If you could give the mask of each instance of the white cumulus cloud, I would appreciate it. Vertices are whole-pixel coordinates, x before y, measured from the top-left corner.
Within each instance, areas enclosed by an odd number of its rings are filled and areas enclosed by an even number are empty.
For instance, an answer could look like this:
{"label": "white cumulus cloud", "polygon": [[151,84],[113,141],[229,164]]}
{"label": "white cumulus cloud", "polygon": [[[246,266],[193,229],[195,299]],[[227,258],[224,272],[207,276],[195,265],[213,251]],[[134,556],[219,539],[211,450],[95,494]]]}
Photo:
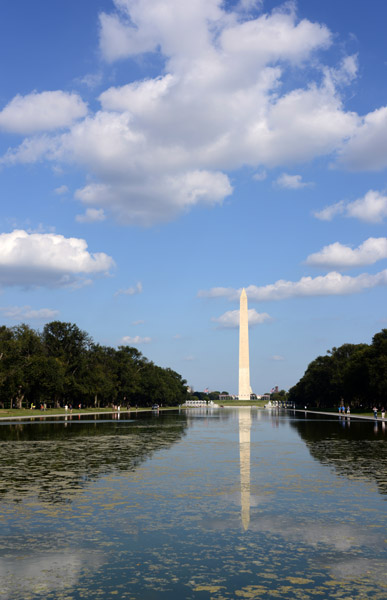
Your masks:
{"label": "white cumulus cloud", "polygon": [[99,99],[104,110],[124,112],[127,111],[132,114],[143,115],[153,112],[158,106],[161,99],[168,93],[169,89],[174,84],[174,77],[170,74],[153,79],[149,79],[142,81],[130,83],[119,88],[112,87],[105,91],[100,95]]}
{"label": "white cumulus cloud", "polygon": [[87,106],[83,101],[78,94],[58,90],[56,91],[45,91],[40,93],[36,92],[23,96],[19,95],[15,96],[0,112],[0,128],[10,132],[22,134],[29,134],[41,131],[49,131],[70,126],[76,120],[85,116],[87,112]]}
{"label": "white cumulus cloud", "polygon": [[[356,294],[375,287],[387,285],[387,269],[375,274],[364,273],[354,277],[343,275],[337,272],[333,271],[323,276],[311,277],[303,277],[298,281],[293,281],[279,280],[273,284],[262,286],[251,285],[245,288],[249,300],[254,301],[265,301],[282,300],[297,297],[312,297],[323,296]],[[230,288],[214,288],[207,291],[201,290],[198,295],[201,297],[214,298],[225,297],[234,301],[240,297],[241,290]]]}
{"label": "white cumulus cloud", "polygon": [[173,175],[154,173],[149,178],[143,179],[134,173],[136,164],[127,167],[127,174],[133,169],[133,179],[126,182],[119,181],[113,184],[89,184],[76,192],[75,197],[85,204],[107,206],[112,214],[122,223],[149,226],[155,223],[169,220],[175,217],[181,212],[187,210],[196,204],[213,205],[221,203],[225,196],[231,194],[232,188],[226,175],[218,172],[198,171],[185,172]]}
{"label": "white cumulus cloud", "polygon": [[315,217],[321,220],[331,221],[336,215],[341,215],[352,218],[356,218],[362,221],[372,223],[381,223],[387,216],[387,196],[384,192],[380,192],[376,190],[369,190],[364,196],[351,202],[347,202],[341,201],[335,204],[326,207],[322,210],[314,213]]}
{"label": "white cumulus cloud", "polygon": [[357,248],[352,248],[349,246],[336,242],[326,246],[319,252],[309,255],[306,260],[306,264],[319,267],[334,268],[356,267],[374,264],[377,261],[387,258],[387,238],[370,238],[365,241]]}
{"label": "white cumulus cloud", "polygon": [[105,220],[106,216],[103,209],[87,208],[83,215],[76,215],[76,221],[82,223],[87,223],[100,222]]}
{"label": "white cumulus cloud", "polygon": [[387,269],[374,275],[372,274],[364,273],[355,277],[346,276],[334,271],[322,276],[314,277],[304,277],[295,282],[290,281],[280,280],[273,284],[261,287],[252,285],[246,289],[249,299],[258,301],[265,300],[278,300],[296,297],[305,297],[354,294],[381,285],[387,285]]}
{"label": "white cumulus cloud", "polygon": [[[247,166],[256,172],[256,179],[261,180],[267,168],[294,164],[345,150],[368,123],[383,116],[360,116],[344,109],[340,89],[357,75],[356,57],[345,57],[337,68],[322,68],[322,53],[334,43],[334,37],[325,25],[298,18],[293,1],[271,12],[256,12],[261,2],[245,0],[231,6],[218,0],[114,0],[114,10],[100,14],[100,49],[105,60],[110,62],[149,53],[155,53],[163,68],[152,78],[141,79],[107,89],[99,95],[100,110],[86,114],[86,106],[77,95],[59,91],[36,93],[12,100],[3,111],[3,122],[26,134],[68,126],[66,132],[32,135],[15,148],[11,148],[0,160],[5,165],[41,160],[68,163],[84,170],[87,179],[74,196],[88,208],[79,221],[91,221],[98,213],[89,211],[102,210],[124,224],[150,225],[172,219],[198,205],[217,206],[233,191],[227,172]],[[299,175],[285,175],[284,186],[296,189],[309,185]],[[287,78],[288,69],[297,70],[297,78]],[[299,80],[299,86],[289,87],[289,80]]]}
{"label": "white cumulus cloud", "polygon": [[151,337],[142,337],[137,335],[133,337],[129,336],[124,336],[121,340],[121,344],[126,345],[132,345],[130,344],[137,345],[151,342]]}
{"label": "white cumulus cloud", "polygon": [[216,287],[209,290],[199,290],[197,296],[204,298],[221,298],[225,297],[231,299],[239,299],[241,291],[235,290],[234,288],[226,287]]}
{"label": "white cumulus cloud", "polygon": [[[17,148],[9,148],[5,154],[0,159],[0,163],[7,166],[21,163],[25,164],[34,163],[42,159],[53,160],[61,144],[60,138],[51,137],[47,134],[40,135],[26,138],[23,141]],[[62,169],[56,164],[53,169],[58,173],[62,174]]]}
{"label": "white cumulus cloud", "polygon": [[27,306],[16,306],[0,307],[0,311],[4,317],[14,320],[20,321],[25,319],[30,320],[36,319],[37,320],[48,320],[57,318],[59,311],[57,310],[45,308],[37,309],[32,309],[31,306],[25,305]]}
{"label": "white cumulus cloud", "polygon": [[76,81],[84,85],[90,89],[93,89],[97,87],[102,83],[103,79],[103,75],[100,71],[96,73],[89,73],[85,75],[82,77],[77,78]]}
{"label": "white cumulus cloud", "polygon": [[371,190],[366,193],[364,197],[347,204],[346,209],[346,213],[349,217],[358,218],[359,220],[374,223],[382,222],[387,215],[387,195],[381,193],[377,191]]}
{"label": "white cumulus cloud", "polygon": [[277,179],[275,183],[280,187],[287,189],[301,189],[306,187],[310,187],[314,185],[312,182],[306,182],[302,181],[302,175],[291,175],[286,173],[282,173]]}
{"label": "white cumulus cloud", "polygon": [[330,221],[336,216],[345,213],[345,201],[340,201],[332,205],[326,207],[320,211],[315,211],[314,216],[320,220],[326,221]]}
{"label": "white cumulus cloud", "polygon": [[370,113],[363,117],[360,123],[341,150],[339,156],[339,163],[352,170],[369,170],[374,171],[383,169],[387,167],[387,107],[385,106]]}
{"label": "white cumulus cloud", "polygon": [[63,195],[68,193],[69,191],[68,187],[67,185],[63,185],[54,189],[54,193],[57,195]]}
{"label": "white cumulus cloud", "polygon": [[238,10],[245,11],[247,12],[252,10],[255,9],[261,8],[263,4],[263,0],[239,0],[239,1],[236,7]]}
{"label": "white cumulus cloud", "polygon": [[358,71],[358,59],[357,55],[349,55],[344,57],[338,67],[324,68],[324,72],[326,83],[329,87],[329,85],[334,89],[336,85],[347,85],[356,78]]}
{"label": "white cumulus cloud", "polygon": [[[218,323],[218,328],[235,328],[239,327],[239,320],[240,310],[231,310],[226,312],[222,315],[220,317],[212,318],[212,321]],[[259,313],[254,309],[248,309],[248,321],[250,326],[261,324],[272,319],[267,313]]]}
{"label": "white cumulus cloud", "polygon": [[256,181],[263,181],[266,179],[267,175],[266,169],[261,171],[259,171],[253,174],[252,178]]}
{"label": "white cumulus cloud", "polygon": [[137,282],[137,284],[128,288],[118,290],[115,294],[115,296],[122,295],[136,295],[142,293],[143,289],[142,283],[141,282]]}
{"label": "white cumulus cloud", "polygon": [[85,240],[78,238],[66,238],[62,235],[50,233],[29,233],[23,230],[14,230],[13,232],[0,234],[0,285],[5,286],[15,285],[28,287],[41,286],[57,287],[75,285],[85,282],[85,276],[90,276],[98,274],[106,274],[114,265],[113,259],[103,252],[91,253],[87,250],[87,244]]}

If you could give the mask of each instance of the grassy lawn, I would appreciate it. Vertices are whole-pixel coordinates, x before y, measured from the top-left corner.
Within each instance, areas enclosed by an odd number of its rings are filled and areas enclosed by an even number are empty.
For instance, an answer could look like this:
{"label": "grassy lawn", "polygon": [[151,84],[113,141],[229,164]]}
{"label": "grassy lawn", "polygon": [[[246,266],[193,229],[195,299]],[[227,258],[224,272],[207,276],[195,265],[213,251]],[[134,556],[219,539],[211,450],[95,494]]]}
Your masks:
{"label": "grassy lawn", "polygon": [[216,404],[226,407],[229,406],[253,406],[263,408],[267,401],[259,400],[248,400],[244,401],[234,400],[226,400],[226,401],[219,402],[221,401],[215,401]]}

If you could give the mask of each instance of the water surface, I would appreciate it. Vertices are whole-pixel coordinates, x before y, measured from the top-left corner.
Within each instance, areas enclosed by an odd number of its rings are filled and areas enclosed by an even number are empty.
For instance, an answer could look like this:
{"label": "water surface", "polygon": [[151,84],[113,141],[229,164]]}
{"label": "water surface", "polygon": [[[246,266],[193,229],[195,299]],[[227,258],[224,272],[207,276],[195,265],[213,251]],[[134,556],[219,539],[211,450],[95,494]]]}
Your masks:
{"label": "water surface", "polygon": [[0,425],[2,456],[0,471],[0,555],[1,599],[34,600],[39,598],[75,600],[115,598],[148,600],[298,598],[383,599],[387,597],[386,523],[387,451],[385,430],[380,423],[333,418],[308,418],[294,414],[242,408],[182,413],[149,414],[130,419],[79,419]]}

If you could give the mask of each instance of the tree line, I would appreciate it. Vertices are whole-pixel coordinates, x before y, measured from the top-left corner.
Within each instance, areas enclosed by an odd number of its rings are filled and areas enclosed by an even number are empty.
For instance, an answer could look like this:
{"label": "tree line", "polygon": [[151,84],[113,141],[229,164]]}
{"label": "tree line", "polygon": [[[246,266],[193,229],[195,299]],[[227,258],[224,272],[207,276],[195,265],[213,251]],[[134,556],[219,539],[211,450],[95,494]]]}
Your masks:
{"label": "tree line", "polygon": [[124,345],[116,348],[96,344],[89,335],[75,324],[58,321],[54,321],[45,325],[41,333],[24,324],[9,328],[5,326],[0,326],[0,406],[4,408],[20,408],[44,405],[48,407],[59,407],[64,405],[101,407],[113,404],[147,406],[154,404],[173,405],[184,402],[187,396],[187,382],[177,373],[171,369],[158,366],[146,358],[136,348]]}
{"label": "tree line", "polygon": [[387,405],[387,329],[382,329],[382,331],[374,335],[371,344],[344,344],[338,348],[334,347],[324,356],[319,356],[309,364],[305,373],[298,383],[289,390],[289,400],[298,405],[320,408],[331,408],[344,404],[355,408],[367,410],[374,406],[381,407]]}

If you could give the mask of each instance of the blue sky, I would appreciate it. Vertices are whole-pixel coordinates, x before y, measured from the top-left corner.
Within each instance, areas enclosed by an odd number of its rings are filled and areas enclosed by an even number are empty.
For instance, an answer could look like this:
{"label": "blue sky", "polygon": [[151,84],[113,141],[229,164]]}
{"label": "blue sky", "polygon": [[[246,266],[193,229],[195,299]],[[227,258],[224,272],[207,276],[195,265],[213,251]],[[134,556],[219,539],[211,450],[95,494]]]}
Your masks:
{"label": "blue sky", "polygon": [[195,389],[237,390],[238,362],[238,297],[243,286],[247,290],[250,313],[250,357],[252,390],[261,394],[275,386],[287,389],[299,380],[311,360],[336,345],[371,341],[373,335],[386,325],[387,251],[387,59],[385,29],[387,6],[383,0],[367,2],[301,0],[297,2],[194,0],[38,0],[2,0],[0,28],[0,197],[0,318],[7,327],[24,321],[38,330],[54,318],[75,323],[103,345],[135,344],[152,361],[179,371]]}

